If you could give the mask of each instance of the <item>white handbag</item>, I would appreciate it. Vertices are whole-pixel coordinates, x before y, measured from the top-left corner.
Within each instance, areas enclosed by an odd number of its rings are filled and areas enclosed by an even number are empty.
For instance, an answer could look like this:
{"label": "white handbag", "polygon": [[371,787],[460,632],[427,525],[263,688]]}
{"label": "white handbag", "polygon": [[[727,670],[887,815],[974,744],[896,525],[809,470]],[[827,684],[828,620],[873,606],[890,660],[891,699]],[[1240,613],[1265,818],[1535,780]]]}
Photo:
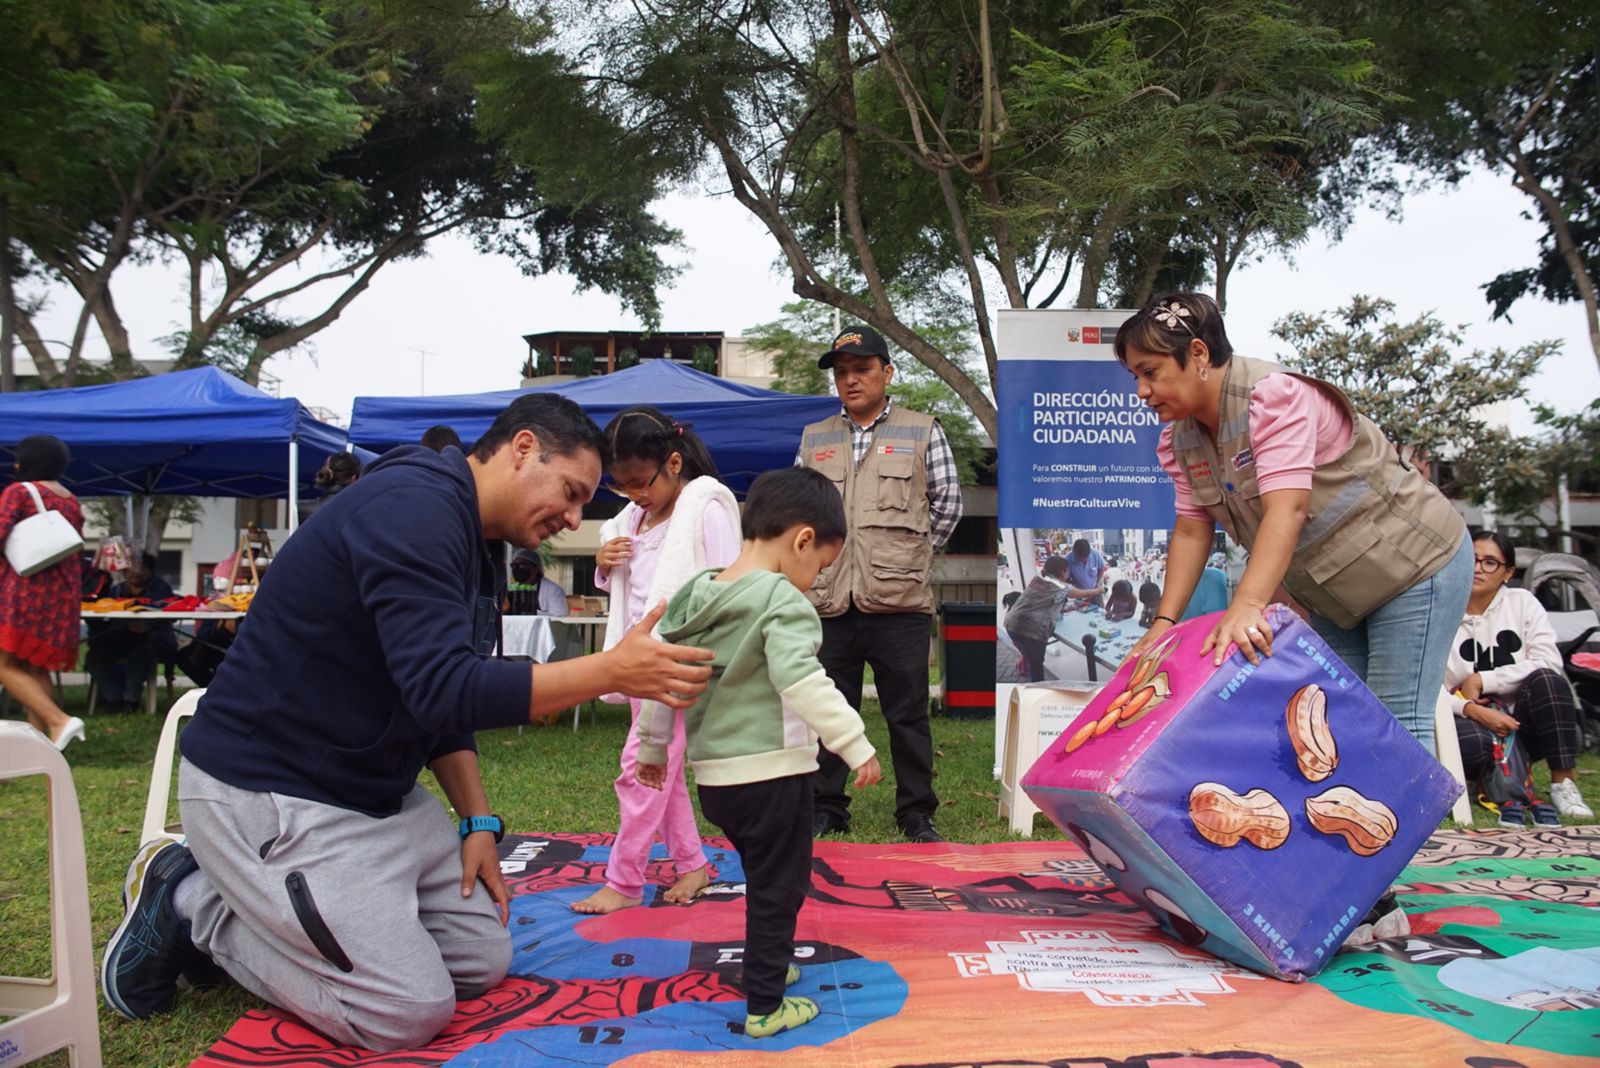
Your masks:
{"label": "white handbag", "polygon": [[26,577],[39,573],[77,552],[83,547],[82,537],[67,518],[60,513],[46,509],[39,491],[33,483],[25,482],[38,513],[19,521],[13,528],[5,542],[5,554],[10,566],[19,574]]}

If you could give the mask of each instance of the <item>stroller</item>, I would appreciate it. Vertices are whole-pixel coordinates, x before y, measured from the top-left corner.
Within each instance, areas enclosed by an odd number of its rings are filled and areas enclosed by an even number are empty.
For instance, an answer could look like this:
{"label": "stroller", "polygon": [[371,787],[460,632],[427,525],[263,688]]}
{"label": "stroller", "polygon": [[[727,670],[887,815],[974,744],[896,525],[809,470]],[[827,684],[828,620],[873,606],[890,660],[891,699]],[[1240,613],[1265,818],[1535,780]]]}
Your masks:
{"label": "stroller", "polygon": [[1585,749],[1600,751],[1600,571],[1579,556],[1557,553],[1543,553],[1525,572],[1522,583],[1546,607],[1556,634],[1565,672],[1577,700]]}

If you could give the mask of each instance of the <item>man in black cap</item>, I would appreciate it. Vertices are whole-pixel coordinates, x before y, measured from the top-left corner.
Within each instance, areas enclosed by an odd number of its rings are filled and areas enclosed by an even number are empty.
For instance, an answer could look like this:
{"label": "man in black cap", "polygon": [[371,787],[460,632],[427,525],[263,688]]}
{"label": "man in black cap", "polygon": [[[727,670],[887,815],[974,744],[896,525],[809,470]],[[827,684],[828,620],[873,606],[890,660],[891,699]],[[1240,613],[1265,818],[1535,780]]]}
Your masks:
{"label": "man in black cap", "polygon": [[[933,607],[932,556],[948,540],[962,514],[960,487],[948,440],[934,418],[896,406],[886,392],[895,372],[883,337],[869,328],[854,325],[838,334],[817,365],[832,372],[842,406],[840,414],[805,427],[796,464],[821,471],[841,490],[850,532],[838,560],[821,574],[808,595],[823,620],[821,660],[832,682],[859,712],[865,665],[872,666],[881,709],[888,725],[896,786],[896,821],[907,838],[918,843],[943,841],[932,820],[938,801],[932,785],[932,743],[928,717],[928,661]],[[816,835],[849,830],[849,799],[844,790],[847,766],[824,748],[816,774]]]}

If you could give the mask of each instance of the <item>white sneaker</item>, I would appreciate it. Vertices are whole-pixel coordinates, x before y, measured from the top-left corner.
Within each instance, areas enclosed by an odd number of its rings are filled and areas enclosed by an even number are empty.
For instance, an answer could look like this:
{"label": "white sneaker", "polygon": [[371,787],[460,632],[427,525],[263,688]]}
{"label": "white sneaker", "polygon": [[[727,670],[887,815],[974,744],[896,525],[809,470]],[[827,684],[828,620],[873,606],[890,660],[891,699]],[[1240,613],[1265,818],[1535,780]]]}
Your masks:
{"label": "white sneaker", "polygon": [[1561,815],[1576,819],[1591,820],[1595,818],[1592,810],[1585,804],[1575,781],[1569,779],[1551,783],[1550,790],[1551,801]]}

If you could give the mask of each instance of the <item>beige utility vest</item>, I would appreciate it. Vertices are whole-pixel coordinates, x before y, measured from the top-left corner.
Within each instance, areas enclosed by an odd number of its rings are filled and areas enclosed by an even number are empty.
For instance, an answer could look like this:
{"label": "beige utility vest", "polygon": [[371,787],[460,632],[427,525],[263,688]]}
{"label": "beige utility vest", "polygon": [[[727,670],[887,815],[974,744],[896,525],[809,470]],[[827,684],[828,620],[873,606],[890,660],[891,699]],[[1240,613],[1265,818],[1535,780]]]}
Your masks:
{"label": "beige utility vest", "polygon": [[836,562],[822,572],[807,595],[822,617],[841,616],[853,601],[863,612],[933,612],[931,577],[933,550],[927,489],[927,457],[934,418],[894,405],[874,430],[871,443],[859,467],[853,463],[851,428],[843,414],[808,425],[803,432],[801,450],[802,465],[817,470],[834,482],[843,498],[850,533]]}
{"label": "beige utility vest", "polygon": [[[1341,456],[1314,469],[1309,508],[1282,585],[1306,608],[1348,630],[1399,593],[1438,571],[1459,548],[1467,531],[1464,522],[1441,493],[1411,466],[1402,462],[1391,444],[1372,421],[1356,412],[1345,394],[1333,385],[1308,376],[1294,374],[1333,396],[1352,421],[1351,440]],[[1216,440],[1191,417],[1174,422],[1171,440],[1176,460],[1188,476],[1194,502],[1207,510],[1237,543],[1250,549],[1264,516],[1249,427],[1250,398],[1256,384],[1271,373],[1289,373],[1271,362],[1236,356],[1225,367]]]}

